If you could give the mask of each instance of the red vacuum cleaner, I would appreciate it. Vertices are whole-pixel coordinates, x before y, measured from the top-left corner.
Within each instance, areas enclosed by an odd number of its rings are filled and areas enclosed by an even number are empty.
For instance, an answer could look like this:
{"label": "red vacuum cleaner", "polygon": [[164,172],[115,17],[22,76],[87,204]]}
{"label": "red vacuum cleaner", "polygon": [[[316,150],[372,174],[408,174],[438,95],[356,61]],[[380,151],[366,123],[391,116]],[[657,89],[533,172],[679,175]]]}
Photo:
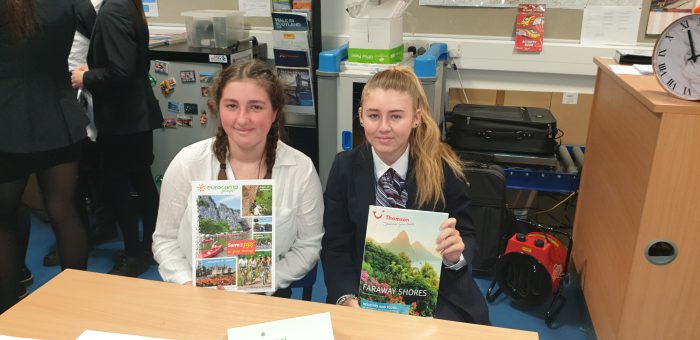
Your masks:
{"label": "red vacuum cleaner", "polygon": [[[517,233],[509,239],[504,254],[500,256],[496,263],[494,279],[489,288],[486,295],[487,301],[492,302],[502,292],[515,302],[525,306],[534,306],[542,304],[551,298],[551,303],[545,315],[545,322],[549,328],[566,301],[565,297],[561,295],[562,281],[568,278],[568,266],[573,243],[570,234],[529,221],[522,221],[534,227],[539,231],[524,233]],[[568,247],[561,242],[554,234],[562,235],[568,242]],[[497,283],[499,288],[494,290]]]}

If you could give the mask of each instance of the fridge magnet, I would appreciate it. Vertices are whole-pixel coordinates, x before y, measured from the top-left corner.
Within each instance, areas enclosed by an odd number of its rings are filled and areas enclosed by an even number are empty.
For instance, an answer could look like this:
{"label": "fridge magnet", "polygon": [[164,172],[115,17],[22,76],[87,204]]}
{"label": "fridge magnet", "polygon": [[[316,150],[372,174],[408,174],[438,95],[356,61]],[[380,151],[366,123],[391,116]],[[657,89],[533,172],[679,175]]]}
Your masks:
{"label": "fridge magnet", "polygon": [[203,83],[211,83],[213,79],[214,75],[214,73],[212,72],[200,72],[199,79],[200,82]]}
{"label": "fridge magnet", "polygon": [[168,73],[168,64],[167,62],[159,61],[154,61],[154,70],[156,73],[165,74],[167,75]]}
{"label": "fridge magnet", "polygon": [[176,122],[177,126],[192,127],[193,120],[192,117],[185,114],[178,114],[177,117]]}
{"label": "fridge magnet", "polygon": [[209,93],[210,89],[209,87],[201,87],[201,96],[204,97],[209,97]]}
{"label": "fridge magnet", "polygon": [[174,85],[172,85],[168,80],[164,80],[160,83],[160,87],[161,91],[164,95],[168,95],[172,94],[175,90]]}
{"label": "fridge magnet", "polygon": [[174,118],[165,118],[163,121],[163,128],[170,129],[175,129],[177,126],[177,120]]}
{"label": "fridge magnet", "polygon": [[185,71],[180,71],[180,78],[183,83],[187,83],[196,82],[196,80],[195,71],[191,70],[183,70]]}
{"label": "fridge magnet", "polygon": [[153,75],[149,74],[148,75],[149,81],[151,85],[151,87],[153,87],[157,84],[157,80],[156,79]]}
{"label": "fridge magnet", "polygon": [[187,114],[196,115],[198,111],[198,105],[194,103],[184,103],[184,113]]}
{"label": "fridge magnet", "polygon": [[180,103],[172,101],[168,101],[168,106],[167,104],[168,110],[169,112],[178,113],[182,112],[182,108]]}
{"label": "fridge magnet", "polygon": [[205,110],[201,110],[203,111],[200,113],[199,120],[201,126],[206,125],[208,119],[207,116],[207,112]]}

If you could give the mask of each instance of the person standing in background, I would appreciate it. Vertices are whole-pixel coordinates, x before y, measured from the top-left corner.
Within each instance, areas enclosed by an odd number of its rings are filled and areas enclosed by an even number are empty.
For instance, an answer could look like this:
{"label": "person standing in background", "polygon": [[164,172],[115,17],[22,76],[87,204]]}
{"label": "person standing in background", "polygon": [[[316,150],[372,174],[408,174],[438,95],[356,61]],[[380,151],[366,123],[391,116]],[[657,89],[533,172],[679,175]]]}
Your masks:
{"label": "person standing in background", "polygon": [[86,136],[87,118],[71,90],[67,59],[78,20],[78,9],[88,1],[82,0],[5,0],[0,2],[0,100],[0,136],[0,237],[0,314],[18,301],[19,269],[22,263],[16,232],[18,225],[24,222],[20,217],[21,198],[30,174],[36,173],[47,211],[61,254],[61,267],[85,270],[87,266],[87,237],[75,206],[74,199],[82,141]]}
{"label": "person standing in background", "polygon": [[[91,38],[87,61],[88,65],[80,67],[73,71],[71,79],[74,88],[86,89],[92,94],[95,125],[98,131],[97,142],[104,172],[107,204],[113,207],[115,216],[123,235],[125,247],[125,256],[119,257],[110,274],[136,277],[146,271],[152,258],[150,251],[158,207],[158,193],[150,169],[153,159],[153,130],[161,126],[162,114],[148,80],[149,61],[148,52],[149,32],[141,0],[105,0],[100,8]],[[132,192],[136,192],[140,199],[140,205],[129,204]],[[139,218],[143,224],[143,241],[139,238]]]}
{"label": "person standing in background", "polygon": [[[87,91],[83,91],[80,100],[91,122],[87,129],[89,139],[84,139],[79,168],[78,192],[76,196],[76,206],[88,233],[88,239],[91,247],[117,237],[117,229],[112,210],[105,205],[101,165],[99,155],[95,141],[97,132],[94,123],[92,111],[91,98],[88,99]],[[91,0],[79,13],[79,20],[68,59],[68,68],[70,72],[86,63],[90,37],[95,23],[97,12],[101,6],[103,0]],[[44,257],[43,266],[55,266],[60,263],[58,253],[54,247]],[[23,269],[23,275],[27,270]]]}
{"label": "person standing in background", "polygon": [[80,11],[80,20],[77,27],[70,52],[68,58],[68,68],[71,72],[80,66],[86,64],[90,39],[95,22],[97,13],[102,4],[103,0],[90,0],[91,6],[85,6],[85,8]]}

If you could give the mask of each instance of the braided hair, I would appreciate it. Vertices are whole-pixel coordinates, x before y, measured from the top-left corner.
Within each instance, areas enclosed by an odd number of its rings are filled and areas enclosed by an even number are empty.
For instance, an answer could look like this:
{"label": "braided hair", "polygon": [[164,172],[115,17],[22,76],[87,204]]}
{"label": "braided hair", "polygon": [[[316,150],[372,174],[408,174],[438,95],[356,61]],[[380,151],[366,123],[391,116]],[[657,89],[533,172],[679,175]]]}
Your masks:
{"label": "braided hair", "polygon": [[[273,70],[263,61],[254,59],[232,65],[222,71],[215,77],[211,87],[211,92],[213,96],[213,103],[214,112],[218,114],[218,109],[224,88],[230,82],[248,79],[254,80],[268,95],[273,109],[277,114],[267,135],[263,156],[267,171],[264,178],[270,179],[276,158],[277,143],[283,130],[283,110],[285,103],[284,87]],[[226,170],[227,158],[229,152],[228,137],[223,127],[219,125],[213,146],[215,155],[220,164],[220,168],[217,179],[222,180],[227,180]]]}

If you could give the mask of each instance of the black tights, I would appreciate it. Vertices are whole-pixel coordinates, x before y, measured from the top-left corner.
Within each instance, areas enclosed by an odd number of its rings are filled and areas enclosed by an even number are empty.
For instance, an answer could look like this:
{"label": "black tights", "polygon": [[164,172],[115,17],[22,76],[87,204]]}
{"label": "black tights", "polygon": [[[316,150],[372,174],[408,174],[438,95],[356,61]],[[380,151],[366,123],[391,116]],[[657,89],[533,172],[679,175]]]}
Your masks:
{"label": "black tights", "polygon": [[[61,262],[61,269],[69,268],[85,270],[87,266],[87,239],[85,231],[75,207],[74,198],[78,172],[77,162],[72,162],[49,167],[36,173],[43,196],[43,200],[56,238]],[[6,183],[0,183],[0,314],[17,302],[18,292],[19,269],[24,259],[20,255],[22,248],[18,239],[18,229],[26,215],[20,213],[21,199],[29,176]]]}
{"label": "black tights", "polygon": [[[109,191],[110,203],[114,209],[115,216],[123,235],[126,255],[134,257],[143,256],[143,248],[150,249],[158,211],[159,195],[151,174],[150,166],[144,165],[133,167],[127,171],[119,172],[111,172],[107,178],[106,187]],[[143,223],[143,242],[140,241],[139,228],[139,221],[140,217]],[[137,192],[139,196],[139,201],[135,202],[131,195],[132,190]]]}

